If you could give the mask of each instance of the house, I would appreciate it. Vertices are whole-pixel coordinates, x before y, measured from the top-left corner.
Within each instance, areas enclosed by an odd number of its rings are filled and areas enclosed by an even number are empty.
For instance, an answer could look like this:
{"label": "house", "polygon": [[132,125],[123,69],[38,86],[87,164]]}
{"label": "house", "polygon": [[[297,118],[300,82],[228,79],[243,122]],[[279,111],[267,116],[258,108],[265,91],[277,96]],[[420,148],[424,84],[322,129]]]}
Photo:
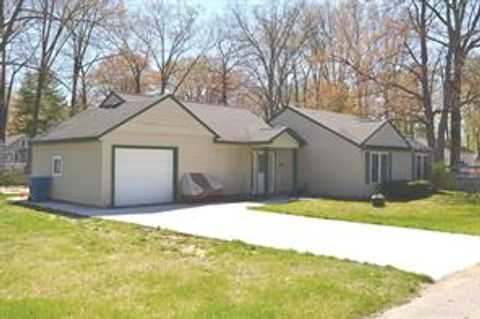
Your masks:
{"label": "house", "polygon": [[[462,147],[461,150],[460,157],[460,161],[462,166],[476,166],[480,164],[480,160],[477,154],[466,147]],[[450,158],[451,154],[450,147],[448,144],[445,149],[444,157],[444,161],[445,165],[446,166],[450,167]]]}
{"label": "house", "polygon": [[24,134],[17,135],[13,135],[7,137],[4,145],[0,149],[0,171],[22,170],[26,168],[28,161],[29,149],[29,138]]}
{"label": "house", "polygon": [[307,193],[311,195],[323,195],[339,197],[367,197],[376,191],[378,184],[395,180],[412,180],[428,178],[432,159],[431,149],[419,142],[405,138],[389,120],[381,121],[361,118],[351,115],[289,106],[271,120],[271,124],[288,126],[305,140],[306,145],[299,150],[298,157],[298,178],[300,187]]}
{"label": "house", "polygon": [[194,172],[208,173],[222,182],[225,196],[280,194],[293,192],[296,186],[296,151],[304,142],[286,127],[273,127],[246,109],[181,102],[170,95],[156,97],[111,93],[99,107],[85,110],[33,141],[32,176],[52,176],[51,198],[58,200],[103,207],[112,206],[126,206],[170,202],[181,199],[178,184],[184,174]]}
{"label": "house", "polygon": [[408,142],[389,122],[367,121],[351,116],[289,107],[268,123],[244,108],[180,102],[170,94],[159,97],[111,93],[99,107],[87,109],[48,132],[36,138],[32,143],[32,176],[52,176],[51,195],[52,199],[103,207],[138,205],[171,202],[183,199],[179,183],[186,174],[200,172],[214,177],[222,183],[225,196],[259,196],[296,193],[300,187],[311,194],[324,194],[338,196],[361,197],[371,195],[378,183],[394,179],[413,179],[425,177],[428,171],[430,149]]}

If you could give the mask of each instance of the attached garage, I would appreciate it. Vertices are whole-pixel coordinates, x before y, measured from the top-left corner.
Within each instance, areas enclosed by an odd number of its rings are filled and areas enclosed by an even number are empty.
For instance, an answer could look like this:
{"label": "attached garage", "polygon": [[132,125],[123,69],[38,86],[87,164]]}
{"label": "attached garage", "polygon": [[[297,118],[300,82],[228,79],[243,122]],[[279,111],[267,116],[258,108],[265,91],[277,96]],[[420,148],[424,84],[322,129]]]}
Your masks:
{"label": "attached garage", "polygon": [[176,170],[177,150],[173,148],[129,147],[113,146],[113,185],[112,204],[117,207],[124,206],[147,205],[152,204],[167,203],[175,201],[176,179]]}
{"label": "attached garage", "polygon": [[[32,176],[52,176],[51,199],[100,207],[122,207],[171,203],[182,199],[181,190],[178,186],[182,177],[189,173],[203,173],[208,174],[222,182],[223,196],[242,197],[251,194],[252,164],[252,150],[285,151],[292,157],[293,151],[299,148],[303,141],[286,127],[273,127],[247,109],[235,107],[180,102],[171,95],[155,96],[120,94],[112,92],[98,107],[89,107],[33,141],[32,152],[33,161]],[[275,176],[284,186],[277,188],[268,188],[272,191],[293,192],[294,175],[280,169]],[[51,169],[60,159],[63,170],[59,175]],[[284,165],[293,165],[289,162],[278,161]],[[276,179],[269,180],[271,187]],[[285,178],[279,177],[285,172]]]}

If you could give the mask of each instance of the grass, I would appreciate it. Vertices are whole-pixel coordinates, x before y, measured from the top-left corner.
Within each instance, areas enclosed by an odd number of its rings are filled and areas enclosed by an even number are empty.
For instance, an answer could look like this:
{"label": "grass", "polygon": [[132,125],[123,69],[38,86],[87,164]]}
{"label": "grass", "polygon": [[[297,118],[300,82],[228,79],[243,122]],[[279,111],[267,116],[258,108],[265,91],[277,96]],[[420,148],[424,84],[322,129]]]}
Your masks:
{"label": "grass", "polygon": [[255,209],[295,215],[350,221],[407,227],[476,235],[480,235],[480,199],[458,192],[442,192],[425,199],[402,202],[388,202],[384,208],[375,208],[369,203],[365,201],[348,201],[328,199],[319,199],[308,201],[297,201],[284,204],[263,206]]}
{"label": "grass", "polygon": [[181,235],[175,233],[97,219],[76,219],[40,212],[17,206],[8,205],[0,198],[0,318],[241,318],[358,318],[405,301],[414,295],[427,278],[403,272],[398,270],[285,251],[254,247],[237,242],[224,242]]}

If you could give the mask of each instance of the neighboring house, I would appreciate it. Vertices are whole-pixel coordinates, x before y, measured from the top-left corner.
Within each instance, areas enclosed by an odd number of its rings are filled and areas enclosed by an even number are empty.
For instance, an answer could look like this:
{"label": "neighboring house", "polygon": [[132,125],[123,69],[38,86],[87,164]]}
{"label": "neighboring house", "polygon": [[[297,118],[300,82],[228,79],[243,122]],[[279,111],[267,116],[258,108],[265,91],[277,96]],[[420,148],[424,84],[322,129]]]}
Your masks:
{"label": "neighboring house", "polygon": [[[460,160],[462,165],[471,166],[475,166],[480,164],[480,162],[477,154],[465,147],[462,147],[462,149],[460,155]],[[447,146],[445,149],[444,157],[444,161],[446,166],[450,166],[450,148]]]}
{"label": "neighboring house", "polygon": [[[462,147],[460,157],[461,165],[472,166],[480,165],[480,160],[477,154],[466,147]],[[444,153],[444,160],[445,166],[449,167],[450,165],[450,146],[448,141],[447,141]],[[416,140],[424,144],[428,144],[427,143],[426,139],[422,138],[417,138]]]}
{"label": "neighboring house", "polygon": [[298,134],[306,141],[306,145],[299,150],[299,168],[298,175],[299,185],[308,193],[312,195],[322,195],[346,197],[366,197],[375,192],[378,184],[395,180],[411,180],[428,178],[431,164],[431,149],[418,142],[406,139],[388,120],[382,121],[361,118],[351,115],[289,106],[271,120],[271,124],[288,126]]}
{"label": "neighboring house", "polygon": [[367,121],[351,116],[289,107],[269,123],[245,109],[232,107],[180,102],[170,95],[156,97],[111,93],[98,108],[89,108],[33,141],[32,176],[52,176],[51,198],[58,200],[100,206],[124,206],[171,202],[182,199],[179,182],[185,174],[198,172],[210,175],[222,183],[225,196],[267,195],[296,193],[299,187],[312,194],[325,194],[335,196],[364,197],[373,194],[378,183],[396,179],[414,179],[426,177],[429,170],[430,150],[422,145],[407,141],[389,122]]}
{"label": "neighboring house", "polygon": [[23,134],[8,136],[6,139],[5,143],[0,149],[0,170],[4,171],[15,170],[21,170],[26,168],[28,162],[29,148],[29,140],[27,136]]}

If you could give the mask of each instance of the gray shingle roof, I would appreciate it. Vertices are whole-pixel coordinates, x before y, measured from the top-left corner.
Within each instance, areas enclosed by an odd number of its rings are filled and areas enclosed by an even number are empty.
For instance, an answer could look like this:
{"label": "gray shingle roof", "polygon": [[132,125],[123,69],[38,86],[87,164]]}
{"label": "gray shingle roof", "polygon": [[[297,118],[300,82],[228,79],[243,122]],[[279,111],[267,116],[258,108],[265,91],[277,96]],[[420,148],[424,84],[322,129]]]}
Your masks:
{"label": "gray shingle roof", "polygon": [[386,121],[364,119],[353,115],[338,113],[315,109],[300,108],[291,106],[289,108],[298,113],[300,113],[330,130],[359,145],[366,141],[375,131],[385,124]]}
{"label": "gray shingle roof", "polygon": [[199,118],[219,136],[216,140],[220,141],[231,142],[248,142],[252,143],[267,142],[274,138],[286,130],[286,127],[272,127],[261,118],[257,116],[248,110],[243,108],[192,103],[183,103],[187,108]]}
{"label": "gray shingle roof", "polygon": [[[156,96],[148,96],[113,93],[98,107],[92,107],[67,120],[48,132],[38,137],[34,141],[42,142],[92,138],[98,138],[145,110],[171,95],[166,95],[162,97]],[[215,135],[216,140],[224,142],[253,143],[269,142],[288,128],[283,127],[272,127],[261,118],[244,108],[192,103],[179,103],[184,107]]]}
{"label": "gray shingle roof", "polygon": [[[125,101],[117,107],[91,107],[81,112],[57,126],[51,130],[35,138],[34,141],[53,141],[77,139],[90,138],[97,138],[128,119],[147,108],[153,103],[162,99],[164,97],[153,97],[134,95],[114,93],[118,97]],[[110,98],[109,96],[104,102]]]}
{"label": "gray shingle roof", "polygon": [[406,139],[409,144],[413,150],[418,151],[433,152],[433,149],[428,146],[427,143],[426,139],[419,138],[415,138],[407,137]]}

